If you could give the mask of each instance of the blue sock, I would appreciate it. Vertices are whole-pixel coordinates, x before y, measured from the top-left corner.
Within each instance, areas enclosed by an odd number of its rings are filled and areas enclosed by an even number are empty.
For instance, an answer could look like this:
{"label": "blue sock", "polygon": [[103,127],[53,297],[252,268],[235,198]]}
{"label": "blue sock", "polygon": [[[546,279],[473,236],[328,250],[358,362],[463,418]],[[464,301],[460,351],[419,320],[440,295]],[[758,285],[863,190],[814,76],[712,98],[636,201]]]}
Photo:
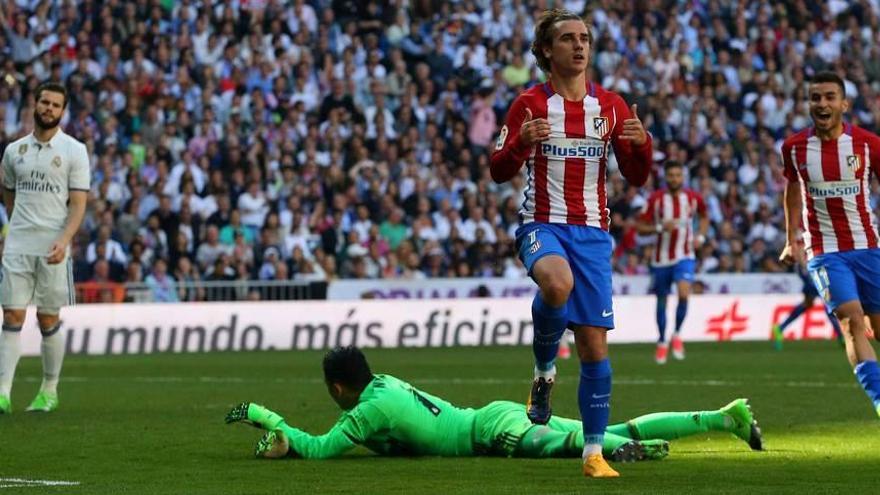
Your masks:
{"label": "blue sock", "polygon": [[779,326],[783,330],[794,321],[798,318],[806,311],[806,307],[803,302],[797,305],[792,311],[789,315]]}
{"label": "blue sock", "polygon": [[688,299],[679,299],[676,310],[676,317],[675,332],[677,333],[680,331],[688,310]]}
{"label": "blue sock", "polygon": [[656,318],[659,334],[658,343],[663,343],[665,340],[665,334],[667,322],[667,308],[666,304],[667,300],[667,296],[657,296],[656,314]]}
{"label": "blue sock", "polygon": [[581,371],[578,392],[578,401],[583,427],[584,440],[585,444],[595,444],[602,445],[604,438],[604,433],[607,426],[610,412],[610,400],[612,380],[612,370],[608,358],[598,362],[581,362]]}
{"label": "blue sock", "polygon": [[880,407],[880,368],[877,361],[862,361],[855,366],[854,371],[859,382],[866,393],[873,403],[875,407]]}
{"label": "blue sock", "polygon": [[568,323],[567,312],[567,305],[555,308],[546,304],[539,293],[533,298],[532,313],[534,330],[533,351],[537,368],[541,371],[548,371],[553,368],[557,354],[560,340]]}
{"label": "blue sock", "polygon": [[843,337],[842,332],[839,321],[833,314],[829,312],[830,313],[826,313],[833,328],[836,339],[842,341]]}

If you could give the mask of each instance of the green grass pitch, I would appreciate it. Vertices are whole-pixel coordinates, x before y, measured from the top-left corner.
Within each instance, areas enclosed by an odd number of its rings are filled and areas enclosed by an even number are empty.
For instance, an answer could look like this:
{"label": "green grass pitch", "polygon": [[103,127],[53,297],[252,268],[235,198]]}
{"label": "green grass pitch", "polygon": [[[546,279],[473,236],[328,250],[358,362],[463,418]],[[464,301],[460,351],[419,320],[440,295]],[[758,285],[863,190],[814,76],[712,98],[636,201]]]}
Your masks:
{"label": "green grass pitch", "polygon": [[[783,352],[774,352],[767,343],[689,344],[687,360],[658,367],[653,362],[653,345],[612,346],[614,377],[612,422],[655,411],[714,409],[739,396],[749,397],[765,435],[766,452],[750,452],[745,444],[726,434],[710,434],[673,442],[670,456],[662,461],[616,465],[623,477],[615,480],[588,480],[581,477],[578,460],[379,458],[362,449],[335,461],[262,461],[251,458],[259,431],[242,425],[224,425],[224,413],[241,400],[260,401],[284,415],[288,421],[314,433],[328,429],[338,414],[320,379],[320,352],[280,352],[122,357],[71,357],[66,360],[61,388],[61,410],[46,416],[22,412],[39,385],[40,359],[22,359],[13,393],[14,414],[0,417],[0,488],[0,493],[240,494],[309,493],[443,493],[543,494],[548,493],[743,493],[879,493],[880,424],[847,365],[841,349],[832,342],[789,343]],[[366,350],[374,371],[391,373],[464,406],[478,406],[495,399],[525,400],[531,372],[531,353],[527,347]],[[577,363],[573,361],[562,362],[554,400],[555,413],[576,418]],[[69,481],[79,485],[26,487],[11,479]]]}

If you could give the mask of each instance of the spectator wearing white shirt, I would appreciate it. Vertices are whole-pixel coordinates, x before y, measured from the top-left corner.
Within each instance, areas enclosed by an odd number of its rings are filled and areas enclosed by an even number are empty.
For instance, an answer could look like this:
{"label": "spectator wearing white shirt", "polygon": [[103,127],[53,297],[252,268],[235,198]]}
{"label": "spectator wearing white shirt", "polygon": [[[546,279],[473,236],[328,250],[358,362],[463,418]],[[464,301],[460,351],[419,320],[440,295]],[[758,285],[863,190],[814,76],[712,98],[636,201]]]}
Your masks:
{"label": "spectator wearing white shirt", "polygon": [[127,257],[123,249],[121,244],[117,241],[111,238],[111,229],[108,225],[103,225],[98,228],[97,238],[88,245],[86,253],[86,261],[90,264],[94,263],[97,259],[97,245],[101,245],[105,246],[105,260],[125,265],[127,262]]}
{"label": "spectator wearing white shirt", "polygon": [[359,241],[366,241],[369,237],[369,231],[373,224],[372,220],[370,219],[369,210],[366,205],[361,204],[357,206],[357,219],[352,225],[351,230],[358,234]]}
{"label": "spectator wearing white shirt", "polygon": [[172,168],[164,188],[163,192],[168,195],[173,197],[179,195],[181,190],[181,183],[185,175],[189,176],[194,183],[196,192],[203,191],[207,179],[204,172],[198,165],[192,154],[189,150],[184,150],[181,157],[181,161]]}
{"label": "spectator wearing white shirt", "polygon": [[459,233],[461,238],[470,243],[475,241],[477,237],[476,230],[482,230],[484,234],[483,239],[488,243],[493,244],[497,242],[495,231],[491,223],[484,218],[484,212],[482,207],[475,207],[470,211],[469,218],[460,224]]}
{"label": "spectator wearing white shirt", "polygon": [[247,227],[255,231],[262,226],[266,215],[269,211],[269,207],[265,192],[260,187],[259,182],[253,180],[249,182],[246,191],[239,196],[237,206],[241,213],[242,223]]}
{"label": "spectator wearing white shirt", "polygon": [[222,255],[229,255],[231,250],[230,247],[219,242],[219,228],[215,225],[209,225],[206,230],[205,239],[199,246],[196,252],[195,259],[202,271],[214,265],[218,257]]}

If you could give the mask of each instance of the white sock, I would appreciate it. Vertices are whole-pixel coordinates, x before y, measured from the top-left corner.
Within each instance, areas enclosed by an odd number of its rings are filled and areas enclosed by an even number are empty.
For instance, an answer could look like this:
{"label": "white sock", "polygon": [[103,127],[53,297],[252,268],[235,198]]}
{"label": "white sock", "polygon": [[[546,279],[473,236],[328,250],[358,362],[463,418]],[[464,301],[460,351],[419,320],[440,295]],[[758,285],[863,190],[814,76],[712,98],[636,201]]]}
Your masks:
{"label": "white sock", "polygon": [[546,371],[542,371],[535,367],[534,372],[534,377],[535,379],[544,377],[548,381],[554,381],[557,371],[555,364],[550,370]]}
{"label": "white sock", "polygon": [[602,453],[602,444],[585,444],[582,455],[582,459],[585,461],[588,456]]}
{"label": "white sock", "polygon": [[40,390],[57,396],[57,387],[59,380],[65,349],[65,340],[63,335],[59,330],[60,322],[50,330],[50,335],[43,335],[41,345],[41,350],[43,369],[43,380]]}
{"label": "white sock", "polygon": [[10,398],[12,384],[15,372],[21,353],[20,347],[21,335],[21,328],[18,326],[16,331],[12,331],[4,329],[0,334],[0,395]]}

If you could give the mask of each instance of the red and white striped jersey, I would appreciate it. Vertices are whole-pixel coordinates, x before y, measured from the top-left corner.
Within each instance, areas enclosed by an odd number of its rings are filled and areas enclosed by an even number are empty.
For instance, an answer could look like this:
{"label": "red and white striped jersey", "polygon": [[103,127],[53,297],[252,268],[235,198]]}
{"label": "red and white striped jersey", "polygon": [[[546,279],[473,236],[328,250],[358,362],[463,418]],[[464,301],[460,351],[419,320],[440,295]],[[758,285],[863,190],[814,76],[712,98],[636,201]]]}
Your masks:
{"label": "red and white striped jersey", "polygon": [[[519,213],[521,223],[535,222],[586,225],[608,230],[609,222],[606,193],[606,168],[609,146],[613,147],[621,172],[630,183],[639,186],[644,183],[651,168],[652,156],[652,145],[650,134],[646,143],[636,148],[627,141],[619,139],[625,120],[631,117],[631,111],[620,96],[587,81],[587,93],[583,101],[568,101],[556,92],[548,82],[533,87],[519,95],[512,104],[507,116],[506,124],[501,130],[491,162],[492,177],[498,182],[509,180],[526,163],[528,167],[527,186]],[[531,146],[526,145],[519,140],[519,130],[526,116],[526,109],[530,110],[533,118],[547,118],[551,127],[551,138]]]}
{"label": "red and white striped jersey", "polygon": [[693,247],[694,243],[693,223],[697,215],[706,216],[706,205],[701,195],[693,190],[683,189],[674,194],[666,189],[656,191],[649,197],[643,210],[641,220],[646,223],[661,226],[668,221],[674,221],[677,225],[673,231],[661,231],[657,235],[654,253],[651,264],[656,267],[672,265],[682,260],[695,258]]}
{"label": "red and white striped jersey", "polygon": [[811,258],[821,254],[878,247],[878,238],[875,219],[870,207],[869,196],[871,171],[880,161],[880,137],[851,124],[845,124],[843,134],[835,140],[825,141],[819,139],[812,128],[802,131],[787,138],[782,147],[784,174],[789,181],[799,183],[804,206],[802,224],[805,228],[803,234],[807,256]]}

